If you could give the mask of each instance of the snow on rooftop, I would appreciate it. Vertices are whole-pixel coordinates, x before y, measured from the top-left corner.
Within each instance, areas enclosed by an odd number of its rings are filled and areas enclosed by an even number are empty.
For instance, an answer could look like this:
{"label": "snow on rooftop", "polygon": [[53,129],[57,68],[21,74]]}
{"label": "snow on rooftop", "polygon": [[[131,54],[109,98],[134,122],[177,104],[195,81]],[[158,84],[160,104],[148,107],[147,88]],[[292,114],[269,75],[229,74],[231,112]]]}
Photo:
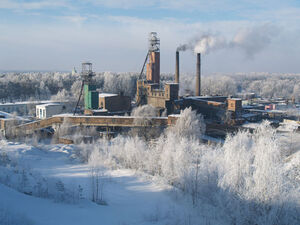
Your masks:
{"label": "snow on rooftop", "polygon": [[111,97],[118,96],[118,94],[110,93],[99,93],[99,97]]}
{"label": "snow on rooftop", "polygon": [[151,117],[135,116],[125,116],[115,115],[111,116],[95,115],[74,115],[70,113],[65,113],[63,114],[57,114],[52,116],[55,117],[70,117],[75,118],[73,117],[80,118],[128,118],[126,119],[135,118],[144,118],[159,119],[164,120],[169,117]]}
{"label": "snow on rooftop", "polygon": [[41,104],[36,106],[38,107],[42,107],[55,106],[61,106],[61,104],[59,103],[48,103],[46,104]]}
{"label": "snow on rooftop", "polygon": [[15,102],[11,103],[13,102],[0,103],[0,106],[15,105],[20,105],[25,104],[23,105],[34,104],[41,104],[54,103],[58,103],[57,101],[47,100],[43,101],[29,101]]}
{"label": "snow on rooftop", "polygon": [[240,98],[229,98],[229,100],[243,100]]}
{"label": "snow on rooftop", "polygon": [[178,117],[179,119],[180,115],[181,114],[170,114],[169,117]]}
{"label": "snow on rooftop", "polygon": [[108,112],[108,110],[106,109],[97,109],[95,110],[91,110],[94,112],[100,112],[98,113],[103,112]]}
{"label": "snow on rooftop", "polygon": [[175,85],[180,85],[178,83],[174,82],[166,82],[166,84]]}

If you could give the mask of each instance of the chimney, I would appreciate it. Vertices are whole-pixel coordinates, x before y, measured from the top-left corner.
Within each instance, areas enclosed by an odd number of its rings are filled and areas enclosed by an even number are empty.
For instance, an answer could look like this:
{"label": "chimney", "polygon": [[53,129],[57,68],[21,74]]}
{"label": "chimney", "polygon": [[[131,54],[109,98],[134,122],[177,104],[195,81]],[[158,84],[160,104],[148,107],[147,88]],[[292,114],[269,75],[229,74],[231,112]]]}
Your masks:
{"label": "chimney", "polygon": [[178,83],[179,85],[179,51],[176,51],[176,58],[175,73],[175,83]]}
{"label": "chimney", "polygon": [[201,94],[201,54],[199,53],[197,53],[197,57],[196,72],[196,85],[195,94],[196,96],[200,96]]}

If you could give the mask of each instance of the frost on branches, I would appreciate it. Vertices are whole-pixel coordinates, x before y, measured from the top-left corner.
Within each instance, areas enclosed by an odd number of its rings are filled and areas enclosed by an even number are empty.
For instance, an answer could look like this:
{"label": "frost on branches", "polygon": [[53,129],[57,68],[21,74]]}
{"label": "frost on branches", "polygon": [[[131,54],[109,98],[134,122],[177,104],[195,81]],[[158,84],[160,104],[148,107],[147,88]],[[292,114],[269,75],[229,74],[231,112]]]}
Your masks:
{"label": "frost on branches", "polygon": [[224,145],[210,146],[201,143],[201,136],[205,129],[202,118],[190,109],[182,111],[176,125],[169,128],[156,139],[149,141],[137,136],[119,136],[111,140],[102,140],[91,151],[98,153],[93,155],[93,160],[97,159],[102,165],[112,168],[128,168],[133,169],[162,178],[176,189],[190,197],[192,205],[199,209],[199,213],[210,222],[210,218],[216,218],[227,224],[299,224],[300,220],[299,201],[299,184],[285,176],[286,170],[285,149],[278,136],[268,123],[263,123],[253,133],[245,132],[239,132],[226,138]]}

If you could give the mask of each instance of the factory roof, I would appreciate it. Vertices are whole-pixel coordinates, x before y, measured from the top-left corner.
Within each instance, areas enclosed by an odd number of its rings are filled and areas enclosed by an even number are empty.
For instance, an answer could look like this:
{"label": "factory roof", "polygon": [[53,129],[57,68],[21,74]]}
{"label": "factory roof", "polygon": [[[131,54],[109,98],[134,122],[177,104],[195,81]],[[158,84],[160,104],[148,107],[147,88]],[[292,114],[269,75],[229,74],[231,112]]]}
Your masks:
{"label": "factory roof", "polygon": [[108,112],[108,110],[106,109],[95,109],[91,111],[95,112],[99,112],[97,113],[104,112]]}
{"label": "factory roof", "polygon": [[128,119],[133,118],[146,118],[159,119],[164,120],[168,118],[167,116],[165,117],[160,117],[156,116],[152,117],[151,116],[147,117],[146,115],[146,117],[140,116],[124,116],[116,115],[110,116],[94,115],[93,116],[87,115],[74,115],[71,113],[64,113],[62,114],[57,114],[52,116],[55,117],[73,117],[77,118],[75,117],[88,118],[130,118]]}
{"label": "factory roof", "polygon": [[183,98],[198,99],[202,99],[207,100],[205,99],[210,99],[221,98],[219,99],[224,98],[228,98],[225,96],[187,96],[189,97],[185,97]]}
{"label": "factory roof", "polygon": [[41,104],[50,103],[54,103],[54,102],[50,100],[46,100],[44,101],[30,101],[14,102],[0,103],[0,106],[15,105],[20,105],[25,104],[23,105],[34,104]]}
{"label": "factory roof", "polygon": [[270,113],[279,114],[283,114],[287,112],[283,110],[267,110],[253,109],[249,109],[250,112],[254,112],[265,113]]}
{"label": "factory roof", "polygon": [[61,104],[59,103],[46,103],[48,104],[43,104],[37,105],[37,107],[41,107],[45,108],[51,106],[61,106]]}
{"label": "factory roof", "polygon": [[173,82],[166,82],[166,84],[177,85],[179,85],[179,83]]}
{"label": "factory roof", "polygon": [[[185,99],[190,99],[197,102],[201,102],[214,103],[221,105],[221,104],[225,105],[225,101],[223,101],[220,99],[211,97],[211,96],[201,98],[203,97],[201,96],[202,97],[198,96],[194,96],[190,97],[186,97]],[[217,101],[218,100],[220,101]]]}
{"label": "factory roof", "polygon": [[247,113],[242,115],[243,118],[248,118],[255,117],[258,115],[254,113]]}
{"label": "factory roof", "polygon": [[240,98],[228,98],[228,100],[243,100]]}
{"label": "factory roof", "polygon": [[111,97],[118,96],[118,94],[110,93],[99,93],[99,97]]}
{"label": "factory roof", "polygon": [[180,115],[181,114],[170,114],[169,117],[178,117],[179,119]]}

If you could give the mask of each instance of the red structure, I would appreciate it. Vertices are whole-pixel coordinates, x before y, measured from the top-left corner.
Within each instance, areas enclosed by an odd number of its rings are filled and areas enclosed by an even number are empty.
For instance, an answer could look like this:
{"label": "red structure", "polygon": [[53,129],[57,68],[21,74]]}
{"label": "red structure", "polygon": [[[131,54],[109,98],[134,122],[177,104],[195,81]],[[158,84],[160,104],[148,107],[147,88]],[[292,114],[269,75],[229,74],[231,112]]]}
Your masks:
{"label": "red structure", "polygon": [[158,51],[152,51],[154,52],[149,52],[149,62],[147,65],[147,72],[146,77],[147,81],[151,81],[150,82],[159,84],[160,80],[160,52]]}

